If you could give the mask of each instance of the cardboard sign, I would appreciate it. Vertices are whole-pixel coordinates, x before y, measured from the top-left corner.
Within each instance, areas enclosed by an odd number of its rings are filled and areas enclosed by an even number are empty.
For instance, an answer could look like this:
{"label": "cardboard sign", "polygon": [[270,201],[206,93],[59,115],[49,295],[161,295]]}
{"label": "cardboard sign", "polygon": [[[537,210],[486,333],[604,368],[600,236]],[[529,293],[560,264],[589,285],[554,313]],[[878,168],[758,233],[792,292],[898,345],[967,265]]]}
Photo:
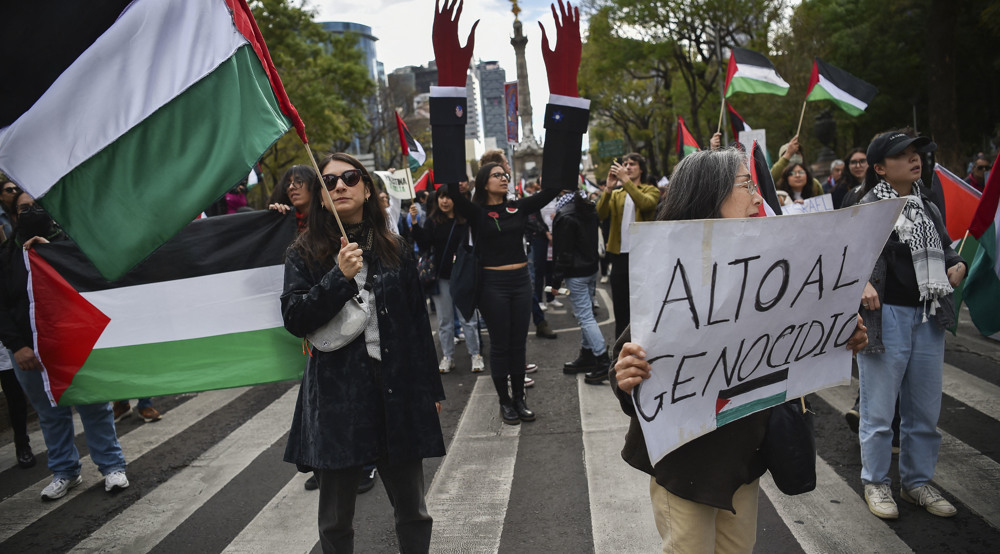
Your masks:
{"label": "cardboard sign", "polygon": [[788,205],[782,206],[782,211],[783,215],[787,215],[809,213],[813,213],[825,211],[829,211],[834,209],[831,194],[827,193],[820,196],[805,199],[802,204],[794,203]]}
{"label": "cardboard sign", "polygon": [[632,244],[629,258],[632,341],[644,347],[653,375],[633,390],[633,400],[644,433],[650,460],[655,464],[672,450],[731,421],[814,391],[850,382],[852,353],[845,346],[856,327],[856,316],[864,286],[905,202],[895,199],[834,211],[779,217],[636,223],[629,228]]}
{"label": "cardboard sign", "polygon": [[763,152],[767,153],[766,142],[766,129],[754,129],[739,132],[738,142],[744,146],[746,152],[753,152],[753,142],[756,140]]}
{"label": "cardboard sign", "polygon": [[380,177],[385,185],[387,193],[392,197],[401,199],[410,200],[412,196],[410,185],[408,183],[406,170],[396,170],[393,174],[386,171],[374,171]]}

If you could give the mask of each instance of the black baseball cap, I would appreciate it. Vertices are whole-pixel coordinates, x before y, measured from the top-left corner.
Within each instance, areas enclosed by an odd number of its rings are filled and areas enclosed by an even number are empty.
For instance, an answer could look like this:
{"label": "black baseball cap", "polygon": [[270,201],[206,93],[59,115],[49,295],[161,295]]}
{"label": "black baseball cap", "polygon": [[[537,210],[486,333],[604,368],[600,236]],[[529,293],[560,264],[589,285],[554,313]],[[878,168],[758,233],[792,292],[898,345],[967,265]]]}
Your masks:
{"label": "black baseball cap", "polygon": [[914,137],[900,131],[890,131],[877,136],[869,145],[866,154],[867,162],[871,165],[881,162],[886,158],[898,155],[912,144],[919,153],[934,152],[938,146],[927,137],[922,136]]}

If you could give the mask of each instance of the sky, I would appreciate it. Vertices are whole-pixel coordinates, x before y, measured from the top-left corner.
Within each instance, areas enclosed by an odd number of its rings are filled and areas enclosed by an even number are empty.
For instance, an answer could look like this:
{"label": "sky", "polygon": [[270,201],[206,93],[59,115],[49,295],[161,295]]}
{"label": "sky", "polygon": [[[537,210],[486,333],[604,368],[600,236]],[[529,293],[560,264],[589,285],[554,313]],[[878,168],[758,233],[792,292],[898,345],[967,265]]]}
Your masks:
{"label": "sky", "polygon": [[[411,65],[426,66],[434,57],[431,35],[435,7],[434,0],[375,0],[357,1],[307,0],[307,7],[317,11],[316,21],[348,21],[370,26],[375,37],[377,58],[384,64],[386,75],[397,68]],[[467,0],[464,5],[458,27],[463,46],[474,21],[481,20],[476,32],[473,61],[498,61],[505,70],[507,82],[516,80],[516,62],[513,48],[510,44],[514,18],[509,0]],[[544,24],[552,46],[555,46],[555,28],[548,0],[519,0],[520,15],[524,33],[527,37],[526,56],[533,115],[534,134],[541,137],[545,106],[549,94],[544,64],[541,53],[541,32],[538,26],[538,20]],[[586,35],[585,19],[581,27],[581,34]]]}

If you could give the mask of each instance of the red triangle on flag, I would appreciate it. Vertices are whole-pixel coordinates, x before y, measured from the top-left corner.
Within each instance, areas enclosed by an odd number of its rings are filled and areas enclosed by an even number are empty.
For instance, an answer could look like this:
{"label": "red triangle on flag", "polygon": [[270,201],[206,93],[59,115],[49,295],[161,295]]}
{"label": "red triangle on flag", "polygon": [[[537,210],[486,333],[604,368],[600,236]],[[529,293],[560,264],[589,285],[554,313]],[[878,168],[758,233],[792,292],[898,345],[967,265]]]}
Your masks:
{"label": "red triangle on flag", "polygon": [[945,217],[948,233],[952,241],[961,240],[964,236],[972,221],[979,203],[982,194],[966,183],[960,178],[939,164],[934,167],[935,177],[939,182],[944,199]]}
{"label": "red triangle on flag", "polygon": [[47,262],[34,249],[28,250],[32,319],[35,336],[36,352],[46,371],[50,392],[56,403],[70,385],[77,372],[85,363],[97,341],[109,323],[110,318],[85,299]]}
{"label": "red triangle on flag", "polygon": [[729,399],[717,398],[716,407],[716,413],[717,415],[732,401]]}

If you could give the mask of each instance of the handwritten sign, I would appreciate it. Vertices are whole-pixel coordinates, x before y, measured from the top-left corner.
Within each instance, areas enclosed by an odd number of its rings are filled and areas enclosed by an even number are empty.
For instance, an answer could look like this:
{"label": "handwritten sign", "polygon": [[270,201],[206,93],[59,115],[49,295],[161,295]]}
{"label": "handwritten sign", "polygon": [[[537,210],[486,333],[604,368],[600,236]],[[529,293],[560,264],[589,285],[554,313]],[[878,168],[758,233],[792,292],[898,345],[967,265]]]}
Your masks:
{"label": "handwritten sign", "polygon": [[834,211],[780,217],[637,223],[629,228],[632,246],[629,258],[632,341],[645,348],[653,376],[634,389],[633,398],[653,464],[677,447],[741,417],[827,387],[849,383],[852,353],[845,346],[855,328],[862,290],[905,202],[895,199]]}
{"label": "handwritten sign", "polygon": [[788,205],[782,206],[783,215],[787,215],[809,213],[814,213],[824,211],[829,211],[834,209],[831,194],[827,193],[822,195],[805,199],[801,204],[793,203]]}
{"label": "handwritten sign", "polygon": [[398,170],[392,173],[385,171],[378,171],[374,172],[381,178],[386,187],[386,191],[391,197],[408,200],[411,200],[411,189],[408,183],[406,169]]}

